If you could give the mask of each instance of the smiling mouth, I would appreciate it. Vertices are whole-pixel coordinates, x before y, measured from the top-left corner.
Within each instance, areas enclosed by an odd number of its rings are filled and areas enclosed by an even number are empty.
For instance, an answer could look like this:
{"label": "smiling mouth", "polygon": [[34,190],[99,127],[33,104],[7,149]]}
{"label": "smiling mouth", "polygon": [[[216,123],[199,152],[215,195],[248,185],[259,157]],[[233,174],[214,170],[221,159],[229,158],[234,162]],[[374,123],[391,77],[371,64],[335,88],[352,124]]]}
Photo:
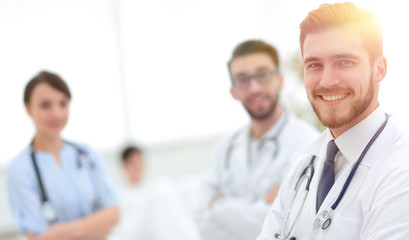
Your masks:
{"label": "smiling mouth", "polygon": [[346,94],[341,94],[339,95],[325,96],[323,95],[321,96],[323,100],[331,102],[333,101],[337,101],[343,99],[348,95]]}

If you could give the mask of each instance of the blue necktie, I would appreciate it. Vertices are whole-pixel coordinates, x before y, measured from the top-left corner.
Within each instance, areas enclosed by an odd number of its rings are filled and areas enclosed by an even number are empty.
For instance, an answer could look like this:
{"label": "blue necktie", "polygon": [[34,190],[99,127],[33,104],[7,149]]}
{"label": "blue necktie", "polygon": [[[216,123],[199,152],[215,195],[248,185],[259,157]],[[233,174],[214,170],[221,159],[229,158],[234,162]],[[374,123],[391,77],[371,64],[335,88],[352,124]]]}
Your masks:
{"label": "blue necktie", "polygon": [[317,202],[316,211],[318,211],[322,203],[333,185],[335,180],[334,167],[334,160],[335,156],[338,151],[338,148],[335,143],[332,139],[328,144],[327,146],[326,159],[324,163],[323,170],[322,174],[317,193]]}

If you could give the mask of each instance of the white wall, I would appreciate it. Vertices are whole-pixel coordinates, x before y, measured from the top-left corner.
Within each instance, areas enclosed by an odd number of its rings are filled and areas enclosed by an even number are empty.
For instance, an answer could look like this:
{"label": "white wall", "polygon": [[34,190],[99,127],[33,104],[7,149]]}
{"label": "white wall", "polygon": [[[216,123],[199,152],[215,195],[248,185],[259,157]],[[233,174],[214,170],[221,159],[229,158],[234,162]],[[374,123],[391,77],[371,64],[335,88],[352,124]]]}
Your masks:
{"label": "white wall", "polygon": [[8,161],[30,142],[34,132],[32,124],[24,110],[23,103],[23,92],[25,83],[41,69],[47,69],[59,73],[68,83],[73,93],[73,98],[69,123],[64,132],[64,136],[71,139],[84,141],[101,148],[110,146],[114,143],[121,141],[124,135],[123,122],[123,106],[121,96],[121,86],[118,82],[119,71],[118,64],[118,56],[115,46],[115,38],[109,2],[96,0],[64,0],[60,1],[44,0],[37,1],[21,0],[5,0],[0,2],[0,30],[3,36],[0,45],[0,64],[3,68],[0,72],[0,108],[3,113],[0,119],[0,144],[2,151],[0,158],[2,164]]}
{"label": "white wall", "polygon": [[[230,85],[226,64],[232,50],[237,43],[250,38],[261,38],[277,46],[285,63],[298,49],[298,24],[310,9],[317,7],[321,1],[315,0],[291,2],[286,1],[256,0],[195,1],[179,0],[172,1],[160,0],[146,1],[116,0],[39,0],[34,2],[27,0],[2,0],[0,4],[0,30],[3,36],[0,46],[0,63],[3,67],[0,73],[0,108],[3,112],[0,122],[0,146],[4,146],[0,158],[0,164],[5,164],[31,140],[34,130],[22,104],[23,89],[27,81],[42,68],[58,72],[69,84],[73,93],[70,120],[63,134],[66,138],[82,141],[102,150],[115,149],[127,140],[134,140],[147,144],[204,136],[210,136],[232,130],[244,124],[248,118],[240,105],[230,97],[229,90]],[[389,60],[389,72],[380,92],[381,102],[387,111],[402,116],[403,122],[409,121],[409,115],[401,106],[409,97],[405,92],[408,81],[404,79],[405,59],[409,51],[408,43],[409,34],[396,26],[409,20],[403,9],[388,3],[387,9],[383,1],[360,0],[356,2],[376,12],[384,24],[385,40],[385,54]],[[289,98],[303,94],[302,87],[293,84],[288,69],[284,69],[289,78],[284,91],[284,102],[288,102]],[[307,102],[303,95],[299,101]]]}

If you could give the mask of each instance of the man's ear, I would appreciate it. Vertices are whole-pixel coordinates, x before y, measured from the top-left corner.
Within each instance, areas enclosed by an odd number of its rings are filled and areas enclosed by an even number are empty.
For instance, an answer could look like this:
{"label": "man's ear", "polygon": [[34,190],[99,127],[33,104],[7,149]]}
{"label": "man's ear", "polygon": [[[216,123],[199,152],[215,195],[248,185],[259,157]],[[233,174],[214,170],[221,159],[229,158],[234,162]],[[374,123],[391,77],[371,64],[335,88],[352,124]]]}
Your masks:
{"label": "man's ear", "polygon": [[278,77],[279,77],[279,89],[281,90],[284,86],[284,77],[281,73]]}
{"label": "man's ear", "polygon": [[387,61],[385,57],[383,56],[382,56],[376,60],[374,68],[374,80],[378,83],[382,81],[385,77],[387,72]]}

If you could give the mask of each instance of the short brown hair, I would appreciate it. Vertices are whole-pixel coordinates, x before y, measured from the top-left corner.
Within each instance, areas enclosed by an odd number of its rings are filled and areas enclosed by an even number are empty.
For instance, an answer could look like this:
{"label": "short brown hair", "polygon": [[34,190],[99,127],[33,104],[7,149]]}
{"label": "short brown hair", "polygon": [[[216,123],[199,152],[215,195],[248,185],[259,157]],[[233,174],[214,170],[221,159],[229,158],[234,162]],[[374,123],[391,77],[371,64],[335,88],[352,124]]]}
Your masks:
{"label": "short brown hair", "polygon": [[311,11],[307,16],[300,24],[300,42],[301,52],[303,55],[303,46],[306,36],[311,33],[324,29],[332,27],[343,26],[350,25],[361,37],[364,43],[364,47],[372,60],[383,55],[383,47],[382,32],[380,24],[374,15],[368,11],[359,9],[357,6],[349,2],[344,3],[326,4],[321,4],[318,9]]}
{"label": "short brown hair", "polygon": [[25,88],[24,95],[24,101],[25,105],[30,103],[31,96],[34,89],[38,84],[42,83],[46,83],[57,90],[63,93],[71,100],[71,94],[69,89],[67,85],[63,79],[56,74],[46,71],[42,71],[39,73],[28,82]]}
{"label": "short brown hair", "polygon": [[230,66],[232,61],[236,58],[256,53],[264,53],[270,56],[270,57],[276,66],[278,71],[280,65],[280,61],[278,52],[275,47],[263,41],[259,40],[248,40],[246,41],[241,43],[237,46],[236,47],[233,52],[231,58],[228,62],[228,68],[230,73]]}

